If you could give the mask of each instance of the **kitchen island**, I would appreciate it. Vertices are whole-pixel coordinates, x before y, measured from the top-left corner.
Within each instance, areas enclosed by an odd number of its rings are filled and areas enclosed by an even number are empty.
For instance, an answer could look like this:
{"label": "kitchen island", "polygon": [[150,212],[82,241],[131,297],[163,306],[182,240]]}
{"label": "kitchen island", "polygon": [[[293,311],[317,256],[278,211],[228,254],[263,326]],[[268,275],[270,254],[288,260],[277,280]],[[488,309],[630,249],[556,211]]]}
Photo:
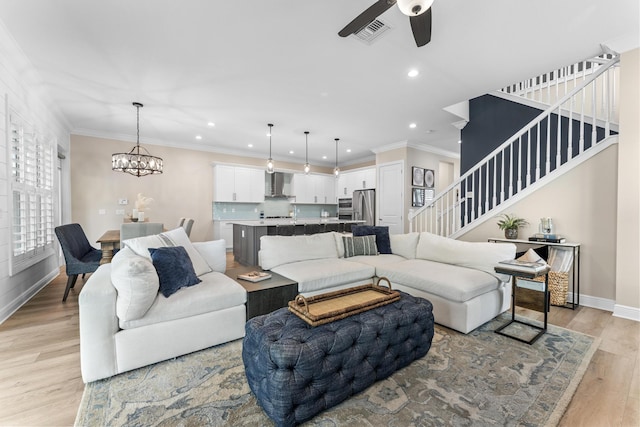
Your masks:
{"label": "kitchen island", "polygon": [[277,218],[275,219],[247,220],[228,220],[224,222],[233,224],[233,250],[235,262],[245,265],[258,265],[258,252],[260,248],[260,237],[267,235],[297,235],[314,234],[333,231],[340,232],[351,232],[351,225],[363,223],[365,221],[343,220],[335,218]]}

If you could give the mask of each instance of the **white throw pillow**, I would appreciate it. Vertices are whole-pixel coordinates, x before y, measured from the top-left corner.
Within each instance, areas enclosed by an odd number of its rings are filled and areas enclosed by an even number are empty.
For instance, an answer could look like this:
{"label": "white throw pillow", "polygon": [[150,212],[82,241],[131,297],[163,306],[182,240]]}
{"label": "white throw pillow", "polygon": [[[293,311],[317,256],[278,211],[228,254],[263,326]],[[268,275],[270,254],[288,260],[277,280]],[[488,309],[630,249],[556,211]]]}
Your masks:
{"label": "white throw pillow", "polygon": [[338,258],[344,258],[345,254],[344,244],[342,239],[346,234],[335,232],[331,232],[334,236],[336,243],[336,247],[338,254]]}
{"label": "white throw pillow", "polygon": [[177,246],[183,246],[189,256],[197,276],[208,273],[212,271],[207,263],[193,245],[182,226],[177,228],[157,235],[145,236],[126,240],[122,243],[127,247],[131,248],[135,253],[151,260],[150,254],[148,250],[150,248]]}
{"label": "white throw pillow", "polygon": [[216,241],[200,242],[193,242],[192,244],[204,259],[213,271],[224,273],[226,270],[226,244],[225,240],[214,240]]}
{"label": "white throw pillow", "polygon": [[509,243],[467,242],[444,237],[426,232],[420,233],[416,254],[416,258],[457,265],[476,269],[487,272],[493,275],[496,274],[494,268],[497,263],[504,260],[510,260],[515,258],[516,248],[515,244]]}
{"label": "white throw pillow", "polygon": [[392,253],[403,257],[408,259],[412,259],[416,258],[416,249],[419,238],[419,233],[415,232],[404,234],[391,234],[389,235]]}
{"label": "white throw pillow", "polygon": [[111,263],[111,282],[118,292],[116,303],[116,314],[121,321],[135,320],[143,317],[149,309],[157,297],[159,288],[159,278],[151,261],[145,257],[138,255],[126,247],[117,252]]}

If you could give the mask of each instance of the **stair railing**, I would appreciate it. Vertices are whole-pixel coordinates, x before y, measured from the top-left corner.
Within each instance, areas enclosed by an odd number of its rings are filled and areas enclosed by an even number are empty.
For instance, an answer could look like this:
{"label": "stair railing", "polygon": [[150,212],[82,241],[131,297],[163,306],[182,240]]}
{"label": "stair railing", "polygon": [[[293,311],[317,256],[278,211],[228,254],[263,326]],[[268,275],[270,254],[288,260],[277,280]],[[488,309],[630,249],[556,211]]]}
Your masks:
{"label": "stair railing", "polygon": [[443,236],[454,237],[465,227],[475,223],[482,217],[532,184],[552,174],[559,167],[575,158],[613,133],[612,125],[615,88],[614,67],[619,61],[617,54],[599,67],[594,67],[592,72],[544,111],[460,177],[419,210],[411,211],[408,218],[410,231],[426,231]]}

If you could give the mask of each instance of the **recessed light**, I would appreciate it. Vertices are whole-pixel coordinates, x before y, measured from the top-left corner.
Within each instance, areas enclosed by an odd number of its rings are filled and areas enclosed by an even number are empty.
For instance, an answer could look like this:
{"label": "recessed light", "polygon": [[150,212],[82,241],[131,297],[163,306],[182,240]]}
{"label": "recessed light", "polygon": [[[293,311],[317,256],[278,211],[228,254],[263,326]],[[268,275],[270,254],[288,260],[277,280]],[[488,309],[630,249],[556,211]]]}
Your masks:
{"label": "recessed light", "polygon": [[322,159],[327,159],[327,157],[328,156],[324,155],[323,154]]}
{"label": "recessed light", "polygon": [[410,77],[415,77],[419,75],[419,71],[415,69],[413,69],[409,71],[407,75]]}
{"label": "recessed light", "polygon": [[293,150],[289,150],[289,154],[294,154],[294,151]]}
{"label": "recessed light", "polygon": [[416,124],[416,123],[412,123],[408,126],[413,129],[414,127],[415,129],[417,125]]}
{"label": "recessed light", "polygon": [[196,134],[195,139],[200,140],[202,139],[202,136],[201,135],[197,135]]}
{"label": "recessed light", "polygon": [[249,143],[248,146],[249,148],[253,148],[253,144]]}
{"label": "recessed light", "polygon": [[209,122],[206,124],[210,127],[214,127],[215,125],[215,123],[213,122]]}
{"label": "recessed light", "polygon": [[346,149],[346,152],[349,153],[351,152],[351,149]]}
{"label": "recessed light", "polygon": [[459,139],[458,144],[461,144],[462,141],[460,140]]}
{"label": "recessed light", "polygon": [[431,129],[429,129],[425,131],[427,134],[430,134],[435,132],[435,130]]}

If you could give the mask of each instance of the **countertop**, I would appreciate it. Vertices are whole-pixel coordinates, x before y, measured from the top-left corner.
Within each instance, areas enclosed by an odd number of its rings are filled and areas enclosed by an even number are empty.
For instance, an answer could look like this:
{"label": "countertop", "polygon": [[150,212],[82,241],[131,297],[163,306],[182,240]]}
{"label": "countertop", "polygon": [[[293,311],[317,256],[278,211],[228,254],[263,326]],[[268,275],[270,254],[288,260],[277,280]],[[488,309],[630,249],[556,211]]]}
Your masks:
{"label": "countertop", "polygon": [[266,219],[252,220],[220,220],[221,222],[229,224],[234,224],[252,226],[266,226],[289,225],[321,224],[336,224],[347,223],[358,224],[363,223],[366,221],[358,220],[346,220],[333,217],[331,218],[298,218],[295,220],[291,218]]}

